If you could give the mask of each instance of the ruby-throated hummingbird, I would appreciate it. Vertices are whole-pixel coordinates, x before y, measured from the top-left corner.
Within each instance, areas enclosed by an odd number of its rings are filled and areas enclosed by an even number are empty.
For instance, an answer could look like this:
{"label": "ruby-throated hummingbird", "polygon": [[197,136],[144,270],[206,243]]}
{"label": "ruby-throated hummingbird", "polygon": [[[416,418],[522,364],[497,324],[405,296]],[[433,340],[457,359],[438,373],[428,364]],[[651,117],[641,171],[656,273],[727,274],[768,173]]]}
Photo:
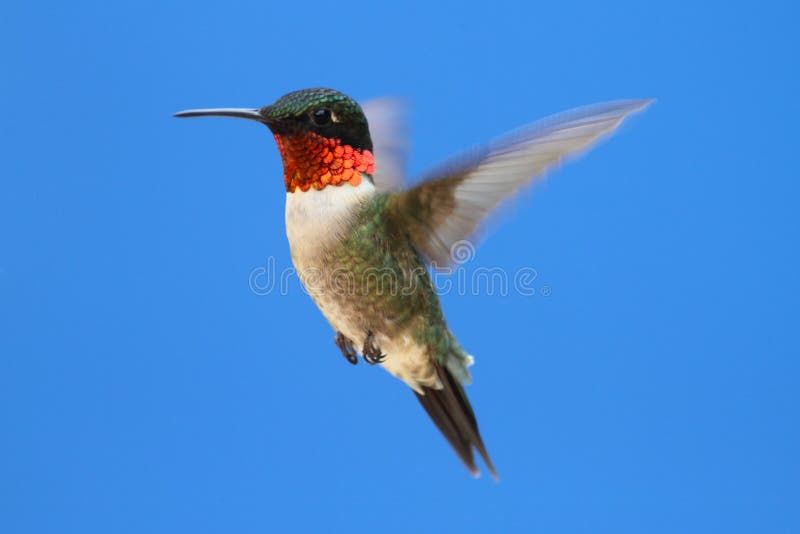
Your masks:
{"label": "ruby-throated hummingbird", "polygon": [[405,153],[397,107],[389,99],[362,106],[336,90],[318,88],[293,92],[260,109],[210,109],[181,111],[176,117],[220,116],[246,118],[265,124],[275,137],[283,164],[286,199],[285,223],[292,259],[301,281],[335,331],[335,343],[352,364],[359,354],[370,364],[378,363],[408,385],[471,473],[478,475],[472,449],[476,449],[495,478],[496,473],[481,437],[475,416],[462,386],[471,380],[468,368],[474,359],[462,348],[447,325],[426,266],[442,267],[452,263],[451,248],[474,234],[479,224],[497,205],[566,157],[578,153],[615,129],[625,117],[648,106],[651,100],[623,100],[576,109],[535,123],[453,161],[414,186],[401,189]]}

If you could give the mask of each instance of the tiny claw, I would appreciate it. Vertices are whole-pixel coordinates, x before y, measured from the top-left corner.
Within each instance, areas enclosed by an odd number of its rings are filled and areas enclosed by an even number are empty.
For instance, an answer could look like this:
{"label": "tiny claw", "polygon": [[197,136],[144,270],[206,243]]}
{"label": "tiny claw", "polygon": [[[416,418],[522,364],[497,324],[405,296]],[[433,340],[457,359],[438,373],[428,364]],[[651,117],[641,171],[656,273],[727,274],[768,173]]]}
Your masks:
{"label": "tiny claw", "polygon": [[372,331],[368,331],[362,352],[363,357],[366,363],[373,365],[383,362],[385,360],[386,356],[375,343]]}
{"label": "tiny claw", "polygon": [[335,339],[335,343],[349,363],[356,365],[358,362],[358,357],[353,341],[345,337],[341,332],[337,332]]}

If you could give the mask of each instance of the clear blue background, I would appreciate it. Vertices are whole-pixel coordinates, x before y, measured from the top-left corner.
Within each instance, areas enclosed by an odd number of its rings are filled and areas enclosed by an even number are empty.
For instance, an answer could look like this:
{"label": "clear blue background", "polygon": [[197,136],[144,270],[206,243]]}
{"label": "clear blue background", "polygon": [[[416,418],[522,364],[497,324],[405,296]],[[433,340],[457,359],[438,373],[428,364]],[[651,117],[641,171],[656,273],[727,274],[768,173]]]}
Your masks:
{"label": "clear blue background", "polygon": [[[533,2],[369,4],[330,2],[191,3],[135,2],[126,7],[99,2],[9,3],[0,17],[2,136],[0,148],[0,527],[3,533],[101,533],[399,531],[631,532],[800,532],[798,349],[798,12],[793,2],[741,3]],[[261,125],[232,120],[173,120],[172,112],[195,106],[263,106],[289,90],[319,85],[339,88],[359,100],[392,93],[414,102],[413,174],[461,149],[543,116],[581,104],[626,97],[657,97],[659,102],[590,155],[553,173],[546,184],[516,201],[482,247],[474,264],[514,269],[533,265],[551,296],[446,296],[443,301],[451,326],[477,361],[470,393],[502,481],[472,480],[405,387],[377,367],[347,365],[333,345],[331,329],[294,281],[288,296],[253,294],[248,275],[273,256],[279,269],[291,265],[284,233],[281,167],[273,141]]]}

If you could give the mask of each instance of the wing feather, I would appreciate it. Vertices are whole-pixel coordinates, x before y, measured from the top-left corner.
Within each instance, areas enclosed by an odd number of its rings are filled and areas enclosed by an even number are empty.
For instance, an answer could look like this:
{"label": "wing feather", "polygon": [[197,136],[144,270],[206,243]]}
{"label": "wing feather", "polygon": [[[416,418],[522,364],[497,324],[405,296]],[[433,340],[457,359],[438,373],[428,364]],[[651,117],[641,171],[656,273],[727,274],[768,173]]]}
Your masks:
{"label": "wing feather", "polygon": [[441,167],[420,184],[408,190],[394,194],[390,204],[392,212],[406,226],[415,245],[431,265],[444,266],[451,263],[451,247],[460,240],[469,238],[492,210],[523,187],[542,177],[546,171],[567,157],[573,157],[616,129],[626,117],[647,107],[653,100],[622,100],[580,108],[552,116],[532,124],[462,156]]}
{"label": "wing feather", "polygon": [[361,107],[367,119],[373,144],[373,153],[376,163],[373,179],[378,190],[387,192],[400,190],[406,180],[409,145],[409,132],[406,120],[408,107],[403,99],[392,97],[384,97],[365,102]]}

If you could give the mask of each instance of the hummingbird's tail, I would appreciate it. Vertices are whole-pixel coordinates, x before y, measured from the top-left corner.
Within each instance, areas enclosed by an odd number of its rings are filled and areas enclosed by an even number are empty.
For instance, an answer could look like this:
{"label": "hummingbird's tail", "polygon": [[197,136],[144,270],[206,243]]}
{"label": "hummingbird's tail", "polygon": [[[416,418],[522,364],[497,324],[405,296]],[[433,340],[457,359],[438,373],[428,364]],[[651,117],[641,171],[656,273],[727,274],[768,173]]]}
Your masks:
{"label": "hummingbird's tail", "polygon": [[475,416],[462,385],[455,379],[447,368],[434,361],[435,370],[442,385],[442,389],[421,386],[422,394],[415,391],[416,396],[430,417],[472,474],[478,477],[479,471],[474,463],[473,447],[477,450],[493,477],[498,480],[497,474],[481,437]]}

